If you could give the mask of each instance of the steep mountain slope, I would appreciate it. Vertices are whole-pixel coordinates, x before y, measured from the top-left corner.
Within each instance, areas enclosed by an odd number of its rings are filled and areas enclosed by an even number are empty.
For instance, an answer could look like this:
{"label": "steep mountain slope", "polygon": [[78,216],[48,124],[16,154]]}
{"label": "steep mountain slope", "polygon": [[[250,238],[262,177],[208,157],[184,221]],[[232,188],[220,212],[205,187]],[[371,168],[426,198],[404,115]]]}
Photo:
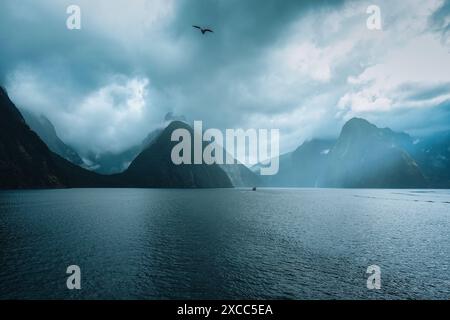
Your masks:
{"label": "steep mountain slope", "polygon": [[115,153],[111,152],[97,153],[90,152],[85,159],[87,163],[86,168],[101,174],[107,174],[107,175],[120,173],[126,170],[133,160],[150,145],[150,143],[162,133],[164,127],[176,120],[177,121],[186,122],[186,118],[182,115],[177,115],[172,112],[169,112],[165,115],[164,120],[165,126],[152,131],[145,137],[141,143],[131,147],[121,152]]}
{"label": "steep mountain slope", "polygon": [[327,163],[329,153],[336,141],[330,140],[326,140],[314,139],[303,144],[296,150],[292,153],[292,162],[295,167],[302,168],[291,173],[297,187],[317,187],[320,180],[324,174],[323,170]]}
{"label": "steep mountain slope", "polygon": [[[450,134],[440,133],[429,138],[418,142],[406,133],[395,132],[388,128],[379,128],[363,119],[353,118],[345,124],[337,141],[314,139],[304,143],[296,151],[280,156],[280,171],[276,176],[261,177],[265,185],[271,187],[319,187],[358,188],[444,188],[450,186]],[[260,167],[256,165],[252,170]]]}
{"label": "steep mountain slope", "polygon": [[131,185],[140,187],[191,188],[225,188],[232,187],[232,183],[226,173],[217,164],[209,165],[204,164],[194,165],[174,165],[171,159],[171,154],[172,148],[179,142],[171,142],[171,136],[172,132],[177,129],[186,129],[194,136],[193,129],[184,122],[174,121],[150,144],[148,148],[141,153],[130,165],[128,169],[121,175]]}
{"label": "steep mountain slope", "polygon": [[52,152],[33,130],[29,128],[19,111],[11,101],[3,88],[0,88],[0,188],[50,188],[73,187],[83,186],[87,187],[94,186],[107,186],[110,182],[109,178],[103,177],[78,167]]}
{"label": "steep mountain slope", "polygon": [[413,156],[421,168],[431,187],[436,188],[450,188],[450,131],[445,131],[443,132],[439,132],[423,139],[417,139],[414,144]]}
{"label": "steep mountain slope", "polygon": [[230,164],[232,165],[224,164],[220,165],[220,168],[225,171],[232,183],[233,187],[257,187],[262,185],[262,181],[259,175],[255,173],[248,168],[244,165],[240,163]]}
{"label": "steep mountain slope", "polygon": [[96,154],[92,153],[87,156],[86,161],[88,163],[86,167],[91,170],[101,174],[115,174],[120,173],[126,170],[133,160],[143,151],[149,146],[151,142],[161,134],[162,129],[156,129],[147,135],[147,137],[138,145],[129,148],[119,153],[105,152],[107,153]]}
{"label": "steep mountain slope", "polygon": [[326,164],[328,154],[335,141],[327,140],[314,139],[303,144],[293,152],[280,157],[280,168],[278,174],[270,177],[266,177],[266,183],[271,186],[286,187],[317,187]]}
{"label": "steep mountain slope", "polygon": [[52,123],[43,115],[37,115],[29,111],[21,110],[21,113],[25,120],[27,124],[33,131],[37,133],[42,140],[46,143],[50,150],[64,158],[69,161],[75,164],[80,166],[84,164],[81,158],[78,154],[74,149],[67,145],[61,140],[57,134],[56,130]]}
{"label": "steep mountain slope", "polygon": [[397,134],[388,129],[380,129],[363,119],[353,118],[345,124],[339,138],[329,154],[328,163],[323,180],[319,185],[329,187],[360,188],[405,188],[428,187],[427,182],[418,165],[405,149],[404,145],[406,136]]}

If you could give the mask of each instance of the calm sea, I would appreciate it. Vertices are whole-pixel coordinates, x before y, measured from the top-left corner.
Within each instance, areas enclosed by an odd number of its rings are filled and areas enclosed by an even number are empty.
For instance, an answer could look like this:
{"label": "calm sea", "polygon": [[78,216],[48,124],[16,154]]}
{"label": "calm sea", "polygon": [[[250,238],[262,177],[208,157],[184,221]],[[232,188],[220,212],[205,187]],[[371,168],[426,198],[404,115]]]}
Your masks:
{"label": "calm sea", "polygon": [[[75,189],[44,191],[0,191],[0,299],[308,299],[450,299],[450,191],[261,189],[255,192],[244,190]],[[66,270],[69,265],[78,265],[81,269],[81,291],[71,291],[66,288]],[[373,291],[366,289],[367,269],[371,264],[381,267],[381,290]]]}

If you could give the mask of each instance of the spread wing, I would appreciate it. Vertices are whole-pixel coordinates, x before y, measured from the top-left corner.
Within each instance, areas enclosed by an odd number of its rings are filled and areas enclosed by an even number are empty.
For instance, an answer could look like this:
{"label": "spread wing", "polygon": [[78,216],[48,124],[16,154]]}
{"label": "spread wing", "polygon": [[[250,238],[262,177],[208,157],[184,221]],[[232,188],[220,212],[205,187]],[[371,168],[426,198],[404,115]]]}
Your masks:
{"label": "spread wing", "polygon": [[209,29],[205,29],[204,32],[209,32],[214,33],[213,30]]}
{"label": "spread wing", "polygon": [[201,27],[194,25],[193,26],[193,27],[201,30]]}

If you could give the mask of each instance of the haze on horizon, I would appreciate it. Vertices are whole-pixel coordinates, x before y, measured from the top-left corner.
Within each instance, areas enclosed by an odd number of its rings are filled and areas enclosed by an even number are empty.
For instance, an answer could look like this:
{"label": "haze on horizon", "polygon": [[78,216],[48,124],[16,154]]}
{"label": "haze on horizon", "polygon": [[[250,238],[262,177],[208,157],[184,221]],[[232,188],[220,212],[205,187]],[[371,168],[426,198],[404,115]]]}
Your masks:
{"label": "haze on horizon", "polygon": [[[165,113],[184,115],[190,120],[202,120],[206,126],[222,129],[231,128],[280,128],[282,152],[290,151],[306,140],[315,137],[336,137],[345,121],[356,116],[393,129],[419,135],[450,129],[450,0],[364,1],[188,0],[136,0],[131,4],[126,0],[31,1],[2,0],[0,14],[0,80],[18,107],[44,114],[53,122],[62,140],[75,147],[80,153],[109,151],[118,152],[137,144],[151,131],[162,125]],[[383,31],[373,31],[366,29],[367,7],[373,3],[381,8]],[[80,5],[82,12],[82,30],[66,29],[66,8],[72,4]],[[206,36],[192,28],[193,24],[211,27],[215,32]]]}

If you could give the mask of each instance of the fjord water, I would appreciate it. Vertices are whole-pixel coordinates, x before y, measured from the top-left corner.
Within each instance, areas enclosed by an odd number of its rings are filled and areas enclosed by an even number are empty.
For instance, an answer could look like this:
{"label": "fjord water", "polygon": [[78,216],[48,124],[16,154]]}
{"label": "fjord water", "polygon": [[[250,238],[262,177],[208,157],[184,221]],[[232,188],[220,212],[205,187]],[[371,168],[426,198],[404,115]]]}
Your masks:
{"label": "fjord water", "polygon": [[[409,299],[413,298],[436,299],[450,299],[450,191],[261,189],[256,192],[241,190],[71,189],[73,190],[5,191],[0,193],[0,299],[9,299],[283,299]],[[81,269],[81,291],[71,291],[66,288],[66,267],[77,264]],[[380,291],[368,291],[366,268],[371,265],[380,265],[382,286]]]}

